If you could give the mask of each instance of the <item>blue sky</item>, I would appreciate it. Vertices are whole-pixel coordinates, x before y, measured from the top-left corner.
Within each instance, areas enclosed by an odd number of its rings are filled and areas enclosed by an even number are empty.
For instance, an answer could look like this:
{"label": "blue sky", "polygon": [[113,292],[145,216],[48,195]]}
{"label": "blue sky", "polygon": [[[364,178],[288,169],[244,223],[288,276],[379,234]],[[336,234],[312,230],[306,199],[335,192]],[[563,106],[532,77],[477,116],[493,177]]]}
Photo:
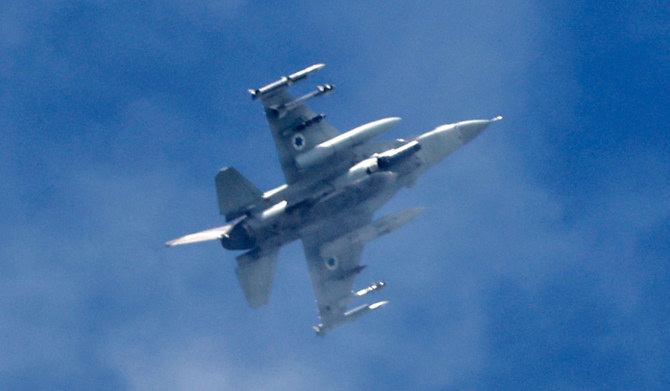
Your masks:
{"label": "blue sky", "polygon": [[[662,1],[597,3],[584,1],[440,2],[332,2],[327,5],[237,1],[169,1],[159,2],[11,1],[0,4],[0,174],[2,179],[0,261],[0,388],[10,390],[222,390],[457,389],[666,389],[670,381],[670,269],[670,166],[667,109],[670,105],[670,7]],[[381,297],[392,302],[382,310],[317,340],[310,327],[318,320],[302,250],[297,243],[282,249],[271,304],[257,312],[247,307],[234,275],[234,256],[213,243],[166,249],[162,243],[180,235],[220,224],[212,179],[220,167],[233,165],[264,191],[283,183],[261,108],[245,92],[319,61],[328,66],[297,88],[297,94],[325,81],[338,85],[334,93],[310,104],[341,131],[390,115],[404,118],[388,137],[415,135],[447,122],[504,115],[504,119],[397,196],[381,213],[422,204],[427,211],[408,226],[367,246],[363,263],[370,265],[357,280],[360,287],[382,279],[390,284]]]}

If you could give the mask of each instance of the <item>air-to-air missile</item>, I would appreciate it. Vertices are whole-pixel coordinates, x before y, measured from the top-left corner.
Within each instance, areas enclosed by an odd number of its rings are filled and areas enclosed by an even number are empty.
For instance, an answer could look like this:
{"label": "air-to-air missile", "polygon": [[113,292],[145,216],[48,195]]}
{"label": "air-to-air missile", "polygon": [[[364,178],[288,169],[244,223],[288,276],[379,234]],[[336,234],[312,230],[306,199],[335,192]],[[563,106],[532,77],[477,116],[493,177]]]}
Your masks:
{"label": "air-to-air missile", "polygon": [[291,86],[296,83],[305,79],[311,73],[323,68],[326,65],[321,63],[313,65],[290,75],[291,76],[285,76],[276,81],[261,88],[253,90],[253,89],[248,90],[252,97],[252,99],[257,99],[269,95],[278,90]]}

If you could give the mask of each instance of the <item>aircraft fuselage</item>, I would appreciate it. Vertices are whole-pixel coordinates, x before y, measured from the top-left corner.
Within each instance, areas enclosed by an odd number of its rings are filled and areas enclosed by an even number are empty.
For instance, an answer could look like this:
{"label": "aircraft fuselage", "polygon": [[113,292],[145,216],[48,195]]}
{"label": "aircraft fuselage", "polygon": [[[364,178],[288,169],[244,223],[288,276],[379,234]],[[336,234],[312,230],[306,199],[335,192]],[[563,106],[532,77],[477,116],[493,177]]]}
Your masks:
{"label": "aircraft fuselage", "polygon": [[235,272],[247,302],[251,308],[259,308],[269,303],[280,247],[297,239],[301,240],[321,322],[313,328],[318,336],[384,306],[387,301],[361,305],[352,309],[347,308],[350,302],[386,287],[386,282],[381,281],[358,291],[353,290],[354,278],[367,266],[360,263],[364,245],[406,224],[420,214],[423,209],[419,207],[399,211],[374,220],[374,214],[402,188],[413,185],[421,174],[476,137],[491,123],[500,119],[465,121],[443,125],[413,138],[382,141],[375,140],[401,122],[399,117],[390,117],[367,123],[342,133],[325,120],[326,115],[316,113],[307,107],[306,101],[330,93],[335,87],[331,84],[319,85],[311,92],[296,98],[285,90],[325,65],[316,64],[262,87],[249,90],[252,98],[262,104],[276,148],[286,184],[264,193],[233,167],[223,167],[215,177],[219,211],[226,219],[226,225],[186,235],[165,243],[170,246],[217,240],[228,250],[248,250],[236,257],[237,265]]}
{"label": "aircraft fuselage", "polygon": [[230,250],[246,250],[258,247],[279,247],[300,238],[300,232],[315,224],[345,212],[350,214],[353,209],[360,208],[375,211],[391,198],[403,187],[412,184],[421,173],[470,141],[484,129],[492,121],[486,120],[476,120],[441,126],[397,147],[376,153],[352,166],[345,172],[328,181],[321,181],[324,192],[315,197],[312,191],[306,192],[310,197],[299,199],[290,204],[284,198],[291,186],[284,185],[270,195],[268,202],[273,198],[283,198],[281,201],[262,211],[250,214],[235,225],[229,234],[221,239],[223,247]]}

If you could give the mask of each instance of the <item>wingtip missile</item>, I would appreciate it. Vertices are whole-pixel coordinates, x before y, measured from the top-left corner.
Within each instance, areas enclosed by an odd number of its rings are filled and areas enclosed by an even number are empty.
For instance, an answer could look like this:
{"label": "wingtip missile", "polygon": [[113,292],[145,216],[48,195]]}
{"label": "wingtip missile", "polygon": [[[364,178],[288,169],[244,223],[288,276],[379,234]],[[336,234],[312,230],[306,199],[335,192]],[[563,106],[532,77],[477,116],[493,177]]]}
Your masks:
{"label": "wingtip missile", "polygon": [[285,76],[276,81],[258,89],[249,89],[248,91],[254,100],[270,94],[279,90],[290,86],[305,79],[311,73],[323,68],[326,64],[321,63],[315,64],[288,76]]}
{"label": "wingtip missile", "polygon": [[301,80],[305,78],[311,73],[321,69],[326,66],[325,65],[324,63],[319,63],[310,66],[300,71],[294,73],[287,77],[294,82],[300,81]]}
{"label": "wingtip missile", "polygon": [[390,302],[386,300],[378,302],[371,304],[365,304],[344,313],[344,316],[347,322],[352,322],[364,315],[380,308],[388,304]]}

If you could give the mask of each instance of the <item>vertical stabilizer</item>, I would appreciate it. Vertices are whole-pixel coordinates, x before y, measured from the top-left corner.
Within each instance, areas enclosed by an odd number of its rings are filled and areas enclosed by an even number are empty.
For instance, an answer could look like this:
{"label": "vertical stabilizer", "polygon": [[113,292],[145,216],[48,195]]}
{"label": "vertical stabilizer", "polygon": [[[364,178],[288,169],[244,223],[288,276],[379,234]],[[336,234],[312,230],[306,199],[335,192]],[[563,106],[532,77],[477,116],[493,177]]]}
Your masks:
{"label": "vertical stabilizer", "polygon": [[225,215],[227,221],[231,221],[257,206],[260,206],[263,200],[261,191],[248,180],[244,177],[233,167],[227,167],[220,170],[215,179],[218,201],[221,215]]}

